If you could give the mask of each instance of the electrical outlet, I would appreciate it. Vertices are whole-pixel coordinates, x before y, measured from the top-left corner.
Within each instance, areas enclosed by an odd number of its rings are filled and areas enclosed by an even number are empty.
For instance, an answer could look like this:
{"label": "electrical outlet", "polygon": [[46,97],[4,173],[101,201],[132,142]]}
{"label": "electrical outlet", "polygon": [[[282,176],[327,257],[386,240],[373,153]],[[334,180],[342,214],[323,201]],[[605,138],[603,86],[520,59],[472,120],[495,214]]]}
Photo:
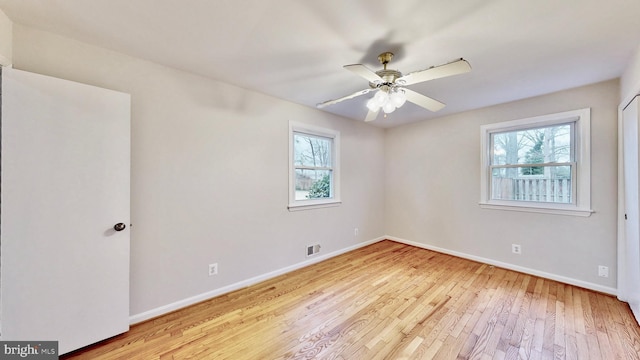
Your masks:
{"label": "electrical outlet", "polygon": [[209,276],[217,275],[218,273],[218,264],[216,263],[212,263],[214,264],[209,264],[208,272]]}
{"label": "electrical outlet", "polygon": [[512,252],[515,254],[521,255],[521,246],[518,244],[512,244]]}
{"label": "electrical outlet", "polygon": [[602,265],[598,266],[598,275],[601,277],[605,277],[606,279],[609,275],[609,269],[607,266],[603,266]]}
{"label": "electrical outlet", "polygon": [[356,228],[354,230],[354,236],[356,236],[356,238],[359,234],[359,230],[360,229]]}

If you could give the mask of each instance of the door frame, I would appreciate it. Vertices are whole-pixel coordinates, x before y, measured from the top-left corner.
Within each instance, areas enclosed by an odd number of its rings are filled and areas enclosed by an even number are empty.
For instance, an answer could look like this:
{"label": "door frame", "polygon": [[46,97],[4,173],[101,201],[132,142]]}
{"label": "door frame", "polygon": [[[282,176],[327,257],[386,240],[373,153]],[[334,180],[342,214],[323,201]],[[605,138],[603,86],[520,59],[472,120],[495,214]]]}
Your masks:
{"label": "door frame", "polygon": [[[618,261],[617,272],[617,298],[622,301],[628,302],[629,296],[626,291],[626,286],[620,286],[626,283],[627,275],[626,248],[627,250],[626,237],[626,222],[625,220],[626,206],[624,172],[624,151],[623,110],[633,101],[636,96],[640,95],[640,82],[632,92],[624,97],[618,107],[618,187],[617,242],[617,257]],[[638,324],[640,324],[640,305],[629,304]]]}

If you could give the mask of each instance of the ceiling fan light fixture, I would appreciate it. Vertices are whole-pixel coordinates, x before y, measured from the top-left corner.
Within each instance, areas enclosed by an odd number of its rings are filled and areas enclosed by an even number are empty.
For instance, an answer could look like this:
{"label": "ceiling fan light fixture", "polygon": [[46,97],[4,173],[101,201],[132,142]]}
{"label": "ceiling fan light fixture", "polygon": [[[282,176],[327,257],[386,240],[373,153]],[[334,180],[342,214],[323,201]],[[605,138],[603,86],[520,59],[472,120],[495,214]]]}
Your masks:
{"label": "ceiling fan light fixture", "polygon": [[406,101],[406,95],[403,89],[400,89],[387,87],[379,89],[376,93],[372,98],[368,100],[366,105],[369,110],[373,112],[376,112],[382,109],[386,115],[387,114],[391,113],[403,105]]}
{"label": "ceiling fan light fixture", "polygon": [[374,71],[361,64],[355,64],[345,65],[344,68],[361,77],[369,82],[369,88],[340,98],[316,104],[320,108],[372,92],[376,93],[365,103],[369,111],[365,119],[366,122],[374,120],[381,109],[387,114],[392,112],[401,107],[408,101],[425,109],[435,112],[443,108],[445,104],[439,101],[411,90],[405,86],[465,73],[471,71],[471,67],[467,61],[462,58],[442,65],[432,66],[427,69],[413,72],[404,75],[399,71],[386,68],[393,55],[390,51],[380,54],[378,59],[383,66],[382,70]]}

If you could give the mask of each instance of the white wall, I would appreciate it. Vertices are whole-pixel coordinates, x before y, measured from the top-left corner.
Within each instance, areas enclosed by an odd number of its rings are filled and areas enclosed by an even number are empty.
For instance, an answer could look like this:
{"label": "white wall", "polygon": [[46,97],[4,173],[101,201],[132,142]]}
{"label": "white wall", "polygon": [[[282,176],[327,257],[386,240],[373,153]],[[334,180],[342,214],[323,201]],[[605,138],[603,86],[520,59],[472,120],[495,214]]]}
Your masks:
{"label": "white wall", "polygon": [[[552,94],[440,118],[387,130],[385,159],[386,183],[385,221],[387,234],[401,239],[512,265],[573,280],[577,283],[588,283],[615,293],[616,280],[617,106],[619,99],[619,85],[617,80],[606,82]],[[586,107],[592,108],[592,208],[596,212],[587,218],[569,216],[482,209],[478,205],[480,198],[480,125],[577,109]],[[597,277],[597,265],[609,266],[610,278]],[[511,243],[522,245],[522,255],[511,254]]]}
{"label": "white wall", "polygon": [[631,100],[632,97],[640,92],[640,44],[637,50],[631,60],[624,73],[622,74],[620,82],[620,88],[622,99],[625,103]]}
{"label": "white wall", "polygon": [[[136,316],[178,302],[306,261],[305,245],[320,243],[322,255],[342,250],[384,234],[383,221],[384,195],[384,130],[204,78],[23,26],[14,25],[14,67],[21,69],[126,92],[132,94],[132,196],[131,315]],[[342,205],[338,207],[294,212],[288,212],[288,123],[291,119],[341,131]],[[207,273],[208,263],[219,263],[219,275],[210,278]],[[360,228],[359,237],[354,237],[354,227]]]}
{"label": "white wall", "polygon": [[12,64],[12,30],[13,26],[12,22],[5,14],[1,9],[0,12],[0,65],[5,66]]}

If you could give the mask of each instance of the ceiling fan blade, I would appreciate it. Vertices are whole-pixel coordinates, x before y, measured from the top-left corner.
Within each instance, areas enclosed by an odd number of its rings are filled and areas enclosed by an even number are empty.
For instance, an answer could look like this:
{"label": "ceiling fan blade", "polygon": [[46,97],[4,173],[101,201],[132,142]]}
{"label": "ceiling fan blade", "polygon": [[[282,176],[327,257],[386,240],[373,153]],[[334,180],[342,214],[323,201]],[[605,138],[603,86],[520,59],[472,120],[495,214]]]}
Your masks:
{"label": "ceiling fan blade", "polygon": [[380,110],[374,111],[369,110],[367,115],[364,121],[367,122],[369,122],[374,120],[377,118],[377,114],[378,116]]}
{"label": "ceiling fan blade", "polygon": [[445,104],[436,100],[406,88],[403,88],[406,96],[407,101],[409,101],[428,110],[435,112],[440,110],[445,107]]}
{"label": "ceiling fan blade", "polygon": [[442,65],[432,67],[428,69],[410,73],[397,79],[395,83],[402,85],[409,85],[440,78],[456,75],[468,72],[472,69],[466,60],[461,59]]}
{"label": "ceiling fan blade", "polygon": [[338,103],[342,101],[354,98],[358,96],[364,95],[375,89],[370,88],[368,89],[362,90],[352,94],[336,99],[327,101],[317,104],[317,108],[324,108],[324,107]]}
{"label": "ceiling fan blade", "polygon": [[378,82],[383,82],[383,79],[373,71],[365,66],[361,64],[353,64],[351,65],[345,65],[344,68],[354,73],[355,74],[360,76],[373,83]]}

